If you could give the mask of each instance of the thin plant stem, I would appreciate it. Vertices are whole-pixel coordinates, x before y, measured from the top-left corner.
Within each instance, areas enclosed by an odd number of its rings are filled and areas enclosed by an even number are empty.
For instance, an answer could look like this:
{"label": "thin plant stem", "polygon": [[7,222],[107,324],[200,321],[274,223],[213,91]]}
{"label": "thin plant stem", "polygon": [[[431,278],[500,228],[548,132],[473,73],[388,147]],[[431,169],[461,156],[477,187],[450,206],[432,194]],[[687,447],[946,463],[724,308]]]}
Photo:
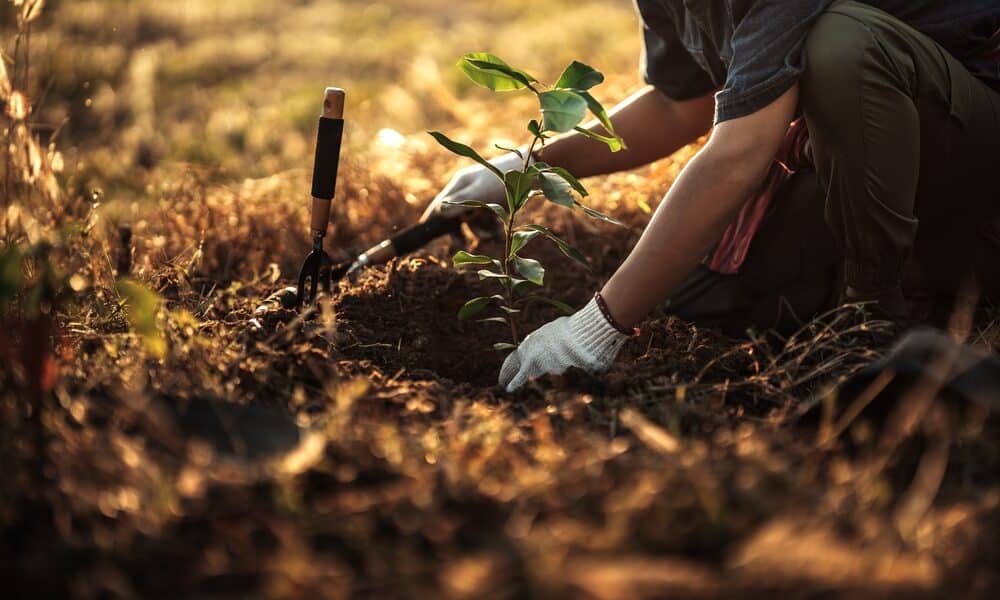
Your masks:
{"label": "thin plant stem", "polygon": [[[513,288],[510,277],[511,277],[509,259],[503,260],[503,273],[508,278],[503,280],[507,309],[513,309]],[[512,244],[513,221],[514,215],[512,213],[506,226],[504,255],[509,257],[510,251]],[[515,316],[508,312],[507,315],[507,321],[511,330],[512,342],[515,346],[520,343]]]}
{"label": "thin plant stem", "polygon": [[[504,281],[505,295],[507,307],[512,309],[514,305],[514,287],[511,282],[512,274],[510,266],[511,258],[512,238],[516,228],[515,224],[516,210],[512,209],[508,220],[505,224],[505,243],[503,267],[503,273],[507,277]],[[522,173],[526,173],[530,167],[530,160],[539,138],[535,135],[524,158]],[[513,344],[518,345],[520,340],[518,333],[515,316],[508,312],[507,320],[511,330]]]}
{"label": "thin plant stem", "polygon": [[526,173],[530,165],[530,160],[539,139],[536,135],[532,141],[527,152],[524,157],[524,165],[521,173]]}

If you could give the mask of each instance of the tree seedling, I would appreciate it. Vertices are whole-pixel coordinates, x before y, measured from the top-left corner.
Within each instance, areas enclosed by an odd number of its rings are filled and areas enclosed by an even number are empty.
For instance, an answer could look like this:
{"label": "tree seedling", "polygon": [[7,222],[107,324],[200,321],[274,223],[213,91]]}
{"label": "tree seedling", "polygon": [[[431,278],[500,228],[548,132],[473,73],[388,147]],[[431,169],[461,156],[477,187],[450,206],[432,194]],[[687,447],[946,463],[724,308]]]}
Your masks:
{"label": "tree seedling", "polygon": [[[572,210],[579,208],[589,217],[621,226],[619,221],[581,203],[577,198],[589,196],[586,188],[566,169],[532,161],[536,148],[542,148],[553,135],[575,130],[581,134],[606,144],[613,153],[625,149],[625,143],[615,132],[608,113],[589,91],[604,80],[603,74],[587,65],[574,61],[563,72],[554,85],[547,87],[523,70],[512,67],[499,58],[487,53],[470,53],[460,59],[457,66],[476,84],[497,92],[513,92],[527,90],[535,94],[539,102],[540,118],[528,121],[527,130],[531,137],[527,152],[512,148],[497,147],[520,157],[521,169],[503,172],[470,147],[450,139],[440,132],[430,132],[436,141],[454,154],[474,160],[500,180],[506,192],[506,206],[472,199],[449,203],[491,210],[503,228],[505,243],[503,256],[497,258],[463,251],[457,252],[453,258],[454,265],[478,268],[478,278],[495,280],[502,293],[470,299],[459,311],[459,319],[471,319],[492,306],[500,310],[498,316],[479,319],[484,322],[505,323],[509,325],[512,341],[493,345],[499,351],[511,350],[520,342],[517,319],[523,308],[534,302],[547,303],[568,314],[574,310],[566,304],[546,296],[539,290],[544,284],[545,268],[536,260],[519,255],[532,239],[543,237],[555,244],[564,255],[586,267],[588,262],[580,252],[544,225],[519,223],[517,217],[532,198],[543,197],[556,204]],[[609,135],[605,136],[579,127],[589,110]]]}

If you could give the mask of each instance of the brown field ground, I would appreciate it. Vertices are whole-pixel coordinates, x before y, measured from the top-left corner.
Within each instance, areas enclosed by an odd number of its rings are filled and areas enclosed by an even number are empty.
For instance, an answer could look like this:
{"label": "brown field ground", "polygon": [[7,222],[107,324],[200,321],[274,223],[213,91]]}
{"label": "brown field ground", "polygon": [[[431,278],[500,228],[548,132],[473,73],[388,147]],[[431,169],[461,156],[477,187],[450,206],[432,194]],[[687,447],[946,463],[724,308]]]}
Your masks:
{"label": "brown field ground", "polygon": [[[466,2],[316,0],[49,0],[30,24],[30,36],[16,34],[21,2],[2,1],[1,125],[5,138],[0,225],[0,471],[1,587],[24,597],[589,597],[991,597],[1000,587],[1000,448],[996,418],[944,408],[912,435],[886,443],[879,425],[892,405],[853,415],[823,391],[884,351],[884,326],[847,307],[789,339],[729,338],[657,314],[606,377],[547,378],[512,396],[495,388],[501,326],[456,320],[456,311],[484,285],[450,266],[449,256],[464,243],[448,239],[342,284],[309,320],[289,311],[268,317],[262,333],[248,323],[259,300],[294,277],[308,247],[309,180],[319,102],[328,83],[348,89],[347,135],[328,249],[338,261],[412,222],[459,164],[423,132],[436,128],[480,148],[519,142],[533,99],[495,96],[470,84],[453,65],[464,52],[487,49],[545,79],[576,58],[609,75],[598,95],[610,106],[638,84],[639,35],[631,3],[589,0]],[[593,205],[627,223],[625,228],[596,224],[550,204],[532,210],[592,259],[590,272],[539,246],[555,295],[579,307],[622,259],[693,148],[648,168],[588,182]],[[986,318],[969,329],[972,342],[996,349],[998,328]],[[524,316],[532,329],[557,315],[539,307]],[[840,435],[819,439],[835,424]]]}

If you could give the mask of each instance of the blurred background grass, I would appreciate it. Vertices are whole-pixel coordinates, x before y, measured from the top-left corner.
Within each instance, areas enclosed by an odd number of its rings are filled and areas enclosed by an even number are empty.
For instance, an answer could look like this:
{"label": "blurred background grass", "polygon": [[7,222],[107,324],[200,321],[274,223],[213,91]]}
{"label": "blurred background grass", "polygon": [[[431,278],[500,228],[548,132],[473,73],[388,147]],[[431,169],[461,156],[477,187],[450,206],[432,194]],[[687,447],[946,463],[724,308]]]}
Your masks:
{"label": "blurred background grass", "polygon": [[[531,96],[499,97],[470,85],[453,65],[461,53],[486,49],[549,81],[573,58],[594,65],[609,76],[596,94],[609,107],[638,84],[639,34],[631,3],[602,0],[480,1],[49,0],[31,25],[30,52],[13,50],[17,0],[0,0],[5,63],[18,98],[34,103],[30,117],[10,109],[10,86],[0,85],[6,136],[0,233],[0,482],[0,564],[18,569],[30,596],[128,597],[183,596],[368,597],[397,585],[409,597],[629,597],[880,597],[996,588],[997,435],[968,426],[941,498],[915,530],[899,530],[891,503],[907,489],[921,446],[905,446],[888,470],[880,450],[872,462],[816,445],[808,428],[793,424],[799,389],[773,397],[788,373],[761,375],[755,346],[721,338],[669,319],[652,322],[603,398],[570,386],[515,401],[430,370],[428,345],[458,329],[447,350],[466,361],[483,335],[478,324],[458,324],[453,316],[474,276],[451,269],[445,239],[416,257],[371,272],[340,296],[340,313],[317,320],[317,327],[261,341],[245,326],[259,300],[295,273],[308,246],[308,194],[316,121],[326,85],[349,90],[347,143],[327,247],[339,261],[414,218],[459,162],[422,132],[436,128],[486,151],[493,142],[517,143],[534,108]],[[599,228],[557,207],[538,206],[546,223],[591,253],[593,272],[551,269],[561,294],[573,288],[583,301],[619,261],[692,149],[650,167],[589,182],[593,205],[627,222],[628,228]],[[234,475],[226,456],[217,458],[180,418],[191,402],[227,414],[245,407],[269,407],[263,432],[280,422],[303,425],[324,438],[291,469]],[[863,345],[850,354],[813,356],[828,365],[874,352]],[[121,279],[131,276],[150,291],[123,298]],[[875,439],[862,421],[846,446]],[[676,436],[680,451],[663,447]]]}
{"label": "blurred background grass", "polygon": [[460,2],[440,0],[351,1],[179,0],[49,0],[31,39],[33,95],[37,99],[36,128],[60,129],[60,139],[78,189],[101,188],[113,199],[130,200],[147,196],[157,183],[176,176],[178,170],[197,165],[211,182],[237,181],[310,167],[315,125],[324,86],[336,85],[349,90],[347,153],[361,161],[379,139],[390,144],[400,139],[389,133],[376,137],[385,128],[409,136],[432,128],[465,134],[478,142],[518,138],[531,109],[530,97],[509,102],[472,86],[453,65],[467,51],[488,50],[544,79],[554,79],[565,64],[576,58],[608,73],[610,84],[600,91],[610,105],[638,82],[639,34],[631,2],[556,0],[542,3],[523,0]]}

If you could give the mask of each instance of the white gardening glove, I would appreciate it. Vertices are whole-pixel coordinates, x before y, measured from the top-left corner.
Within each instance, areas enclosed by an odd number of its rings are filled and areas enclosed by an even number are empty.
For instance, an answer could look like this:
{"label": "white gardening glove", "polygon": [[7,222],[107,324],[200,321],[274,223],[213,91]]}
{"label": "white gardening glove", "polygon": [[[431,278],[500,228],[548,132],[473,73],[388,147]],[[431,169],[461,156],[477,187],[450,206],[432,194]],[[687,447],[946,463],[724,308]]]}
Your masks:
{"label": "white gardening glove", "polygon": [[[505,188],[495,175],[483,166],[477,164],[459,170],[445,187],[428,206],[421,218],[422,222],[435,215],[450,217],[460,216],[474,209],[470,207],[459,206],[447,204],[446,201],[463,201],[470,200],[505,205]],[[522,170],[524,161],[512,152],[488,161],[504,173],[513,170]]]}
{"label": "white gardening glove", "polygon": [[607,370],[614,361],[623,345],[631,336],[624,334],[609,322],[594,298],[582,309],[573,315],[560,318],[547,324],[526,337],[517,349],[510,354],[502,365],[498,383],[511,393],[532,378],[547,374],[561,374],[571,367],[576,367],[591,373]]}

